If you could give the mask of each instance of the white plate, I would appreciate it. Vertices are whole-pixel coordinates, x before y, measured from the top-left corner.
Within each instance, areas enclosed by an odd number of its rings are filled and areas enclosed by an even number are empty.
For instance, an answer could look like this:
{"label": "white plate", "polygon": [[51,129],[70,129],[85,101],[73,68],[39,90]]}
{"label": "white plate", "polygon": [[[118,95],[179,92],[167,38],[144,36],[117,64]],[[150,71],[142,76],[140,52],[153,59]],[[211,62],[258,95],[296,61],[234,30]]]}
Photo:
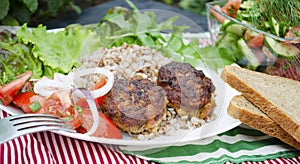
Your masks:
{"label": "white plate", "polygon": [[[200,69],[204,72],[207,77],[211,78],[214,85],[216,89],[215,91],[216,95],[215,100],[217,105],[214,111],[216,118],[215,120],[205,124],[197,129],[189,130],[178,130],[176,135],[170,136],[159,136],[152,140],[143,141],[139,140],[135,140],[126,133],[123,133],[123,139],[112,139],[96,137],[89,136],[84,134],[76,133],[72,133],[61,131],[52,131],[52,132],[73,138],[100,143],[107,144],[115,145],[130,146],[134,149],[136,148],[138,149],[145,146],[150,147],[159,147],[181,143],[195,140],[202,139],[216,135],[225,132],[238,126],[241,124],[239,120],[234,119],[227,114],[227,108],[231,98],[239,93],[226,84],[220,77],[220,72],[223,70],[219,70],[218,73],[212,71],[205,67],[200,68],[200,66],[197,68]],[[6,107],[0,104],[0,109],[1,109],[12,115],[21,114],[25,113],[22,110],[11,107],[10,106]],[[200,33],[202,37],[196,36],[199,38],[207,37],[209,33]],[[63,29],[54,29],[52,30],[48,30],[48,32],[57,32]]]}
{"label": "white plate", "polygon": [[[77,139],[107,144],[117,145],[139,147],[143,147],[147,146],[152,147],[158,147],[171,145],[195,140],[202,139],[216,135],[227,131],[231,129],[240,125],[240,122],[227,115],[227,108],[230,101],[232,97],[239,93],[233,89],[225,83],[223,81],[220,77],[220,73],[216,73],[207,69],[202,69],[206,76],[210,77],[216,89],[216,107],[214,112],[216,116],[216,119],[196,129],[190,130],[178,130],[176,135],[172,136],[159,136],[152,140],[143,141],[137,140],[133,140],[128,134],[124,133],[123,139],[111,139],[95,137],[89,136],[84,134],[76,133],[72,133],[61,131],[52,131],[55,133]],[[0,109],[1,109],[13,115],[24,113],[20,110],[16,110],[16,108],[6,107],[0,104]]]}

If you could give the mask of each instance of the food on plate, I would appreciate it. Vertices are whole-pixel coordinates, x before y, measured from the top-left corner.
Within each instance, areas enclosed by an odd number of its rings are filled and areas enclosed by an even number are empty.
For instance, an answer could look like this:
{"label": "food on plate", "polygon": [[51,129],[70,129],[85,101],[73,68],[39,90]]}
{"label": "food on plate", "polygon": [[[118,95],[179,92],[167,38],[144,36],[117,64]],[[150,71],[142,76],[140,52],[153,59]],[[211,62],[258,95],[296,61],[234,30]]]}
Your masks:
{"label": "food on plate", "polygon": [[242,95],[238,95],[238,96],[233,97],[228,107],[227,111],[229,115],[237,119],[238,119],[245,124],[250,126],[253,128],[257,129],[266,134],[276,137],[286,143],[300,150],[300,142],[299,142],[290,135],[269,117],[244,97]]}
{"label": "food on plate", "polygon": [[276,76],[266,74],[235,66],[226,66],[221,74],[221,78],[232,87],[242,93],[242,95],[255,105],[263,112],[292,136],[300,143],[300,121],[299,116],[300,86],[300,82],[292,79]]}
{"label": "food on plate", "polygon": [[99,47],[99,39],[94,32],[81,28],[66,29],[58,30],[55,32],[48,32],[45,26],[40,25],[35,28],[30,28],[25,24],[14,32],[0,28],[0,84],[4,84],[9,82],[16,78],[16,76],[27,71],[32,71],[32,78],[38,79],[46,76],[51,78],[55,72],[65,73],[65,74],[71,71],[73,67],[79,66],[80,64],[78,59],[83,55],[94,51]]}
{"label": "food on plate", "polygon": [[[220,32],[216,41],[215,44],[218,48],[224,48],[234,56],[237,63],[243,67],[265,73],[294,79],[300,81],[300,20],[300,8],[299,1],[294,0],[287,3],[284,1],[260,0],[262,1],[244,0],[228,0],[224,6],[211,7],[212,14],[221,21]],[[223,16],[216,12],[215,10],[223,12]],[[228,18],[224,17],[224,15],[231,16]],[[239,10],[235,10],[237,6]]]}
{"label": "food on plate", "polygon": [[[164,56],[160,52],[144,46],[132,45],[125,44],[122,46],[109,49],[105,48],[101,48],[81,59],[81,66],[73,69],[68,74],[54,73],[53,78],[45,77],[28,81],[32,75],[31,72],[26,73],[16,80],[4,85],[1,89],[9,88],[12,93],[10,100],[4,105],[12,105],[20,108],[27,113],[45,113],[58,115],[79,132],[98,137],[115,138],[119,139],[122,138],[121,131],[126,132],[135,138],[141,140],[153,139],[155,137],[161,135],[176,135],[178,129],[193,129],[199,127],[205,123],[214,119],[213,108],[215,107],[213,102],[214,86],[209,78],[206,77],[202,71],[198,71],[189,64],[181,62],[173,62],[173,60]],[[174,85],[176,82],[178,87],[184,86],[180,89],[183,93],[177,93],[177,95],[184,94],[185,98],[191,104],[179,106],[168,105],[168,101],[167,92],[171,91],[156,84],[159,81],[162,85],[162,76],[158,77],[159,72],[163,72],[163,69],[170,69],[174,64],[179,66],[174,71],[168,78],[175,78]],[[189,107],[194,109],[193,113],[180,111],[189,110]],[[183,84],[178,84],[183,80],[189,83]],[[191,92],[191,88],[196,89],[197,93]],[[6,100],[3,93],[1,99]],[[183,102],[175,102],[178,104]]]}
{"label": "food on plate", "polygon": [[114,47],[109,49],[107,48],[100,48],[91,54],[82,58],[82,64],[79,69],[91,68],[96,66],[101,67],[110,71],[113,73],[116,79],[129,79],[137,76],[149,79],[155,82],[157,78],[157,73],[159,68],[164,65],[172,61],[172,59],[166,57],[160,52],[150,48],[150,47],[145,46],[131,45],[125,44],[119,47]]}
{"label": "food on plate", "polygon": [[[120,130],[112,120],[101,112],[96,112],[98,113],[97,115],[99,118],[99,124],[98,124],[96,129],[91,135],[93,136],[100,137],[117,139],[121,139],[123,138],[122,134]],[[84,99],[79,99],[76,103],[77,107],[81,107],[81,113],[79,116],[79,120],[80,120],[82,124],[81,125],[77,130],[78,131],[81,133],[86,133],[90,128],[91,130],[94,124],[94,119],[93,117],[95,116],[91,111],[89,106],[86,100]]]}
{"label": "food on plate", "polygon": [[[214,119],[213,110],[203,110],[202,117],[197,114],[178,114],[174,108],[167,105],[167,100],[165,90],[156,84],[158,72],[161,67],[175,60],[189,62],[193,65],[198,64],[200,60],[207,63],[215,69],[219,68],[225,64],[216,58],[220,55],[215,55],[216,50],[209,46],[201,52],[197,40],[187,42],[182,39],[182,33],[187,27],[174,25],[177,17],[170,18],[163,22],[156,22],[154,13],[146,12],[130,12],[122,13],[109,14],[101,20],[101,23],[84,26],[78,25],[70,25],[63,29],[52,31],[47,31],[45,26],[40,25],[36,28],[30,28],[25,24],[14,32],[0,31],[0,81],[1,85],[10,83],[17,75],[26,71],[32,71],[32,80],[25,85],[19,94],[15,95],[4,105],[14,105],[29,113],[37,113],[44,112],[58,115],[62,117],[78,131],[91,135],[103,137],[110,137],[110,135],[106,136],[98,131],[102,126],[114,127],[115,122],[121,130],[132,134],[139,139],[150,139],[161,134],[166,135],[171,135],[179,129],[189,129],[198,127],[206,122]],[[133,116],[138,117],[142,114],[127,111],[126,115],[131,116],[123,120],[122,124],[118,123],[121,119],[113,119],[114,123],[110,122],[107,116],[119,118],[120,115],[110,115],[111,113],[105,111],[104,107],[113,104],[110,100],[120,100],[120,98],[128,98],[127,101],[121,101],[118,105],[124,103],[130,108],[142,108],[138,111],[148,111],[143,113],[145,117],[143,121],[132,121]],[[133,101],[125,94],[116,94],[113,92],[124,93],[122,89],[126,89],[125,82],[131,85],[128,89],[132,95]],[[203,93],[204,97],[200,107],[208,101],[207,93]],[[169,35],[160,33],[166,30],[171,31]],[[118,129],[107,132],[111,134],[119,131]],[[104,76],[97,71],[103,69]],[[101,106],[105,114],[99,113]],[[104,73],[106,69],[110,74]],[[136,106],[130,104],[132,101]],[[207,56],[205,52],[210,52]],[[121,135],[116,135],[118,139]],[[120,18],[124,21],[119,22]],[[109,92],[113,86],[113,90]]]}
{"label": "food on plate", "polygon": [[203,72],[194,68],[190,64],[181,62],[171,62],[161,67],[158,72],[157,84],[163,88],[167,92],[167,96],[169,101],[168,106],[174,108],[178,114],[178,115],[182,116],[197,117],[202,119],[213,112],[214,108],[215,108],[214,95],[215,88],[212,82],[209,78],[205,76]]}
{"label": "food on plate", "polygon": [[27,72],[26,72],[17,76],[17,79],[16,79],[9,83],[4,85],[0,86],[0,99],[3,104],[6,105],[10,104],[13,100],[13,97],[15,97],[25,84],[31,77],[33,72],[29,71]]}
{"label": "food on plate", "polygon": [[[74,70],[67,75],[55,73],[53,80],[46,77],[38,80],[28,81],[32,75],[30,71],[22,74],[16,79],[11,82],[1,86],[1,93],[0,98],[2,100],[3,105],[12,105],[21,109],[26,113],[43,113],[56,115],[62,118],[68,124],[78,131],[84,133],[98,137],[114,138],[118,139],[122,138],[121,132],[111,120],[102,113],[98,111],[95,102],[99,102],[98,99],[105,95],[111,88],[113,84],[113,74],[100,68],[91,68],[93,69]],[[94,87],[89,90],[84,88],[80,88],[82,86],[77,86],[78,88],[71,88],[74,87],[73,79],[79,76],[78,78],[83,78],[80,76],[85,76],[89,74],[96,74],[102,74],[102,77],[106,80],[99,80]],[[78,90],[82,92],[79,94],[74,92]]]}
{"label": "food on plate", "polygon": [[139,133],[146,131],[148,132],[157,131],[159,125],[166,116],[167,99],[165,91],[154,83],[147,79],[139,78],[128,80],[120,79],[116,80],[112,89],[106,96],[103,101],[101,108],[103,112],[115,122],[121,130],[134,134]]}
{"label": "food on plate", "polygon": [[[120,47],[114,47],[110,49],[104,48],[100,48],[96,51],[85,58],[82,59],[82,65],[77,69],[85,69],[90,67],[99,66],[111,71],[114,75],[116,81],[112,89],[105,97],[103,101],[102,109],[107,116],[113,118],[112,120],[123,130],[127,132],[135,138],[141,140],[153,139],[155,137],[161,135],[174,135],[178,129],[191,129],[199,127],[205,123],[214,119],[214,115],[212,111],[205,114],[205,117],[200,118],[195,115],[179,115],[174,108],[166,105],[164,93],[166,94],[164,90],[156,84],[158,77],[159,69],[171,63],[173,60],[162,55],[162,53],[145,46],[131,45],[124,44]],[[121,102],[120,97],[123,100],[122,105],[127,104],[129,113],[123,113],[124,117],[128,118],[129,115],[133,119],[123,120],[119,119],[121,112],[126,112],[120,106],[118,102]],[[159,108],[155,109],[160,113],[154,114],[152,113],[142,106],[150,107],[155,104]],[[149,112],[149,116],[145,116],[146,120],[141,120],[139,112],[144,110]],[[202,89],[211,85],[211,81],[206,84],[198,87]],[[150,88],[159,89],[154,95]],[[141,97],[146,98],[152,102],[147,101],[141,102]],[[209,95],[206,101],[210,102],[210,91],[207,91]],[[196,73],[201,75],[196,79],[204,77],[202,73]],[[133,114],[133,109],[136,109],[137,114]],[[157,115],[157,118],[151,118],[151,116]],[[131,103],[136,102],[137,107]],[[192,65],[187,66],[192,70]],[[183,65],[180,61],[176,63]],[[166,106],[166,113],[163,112]],[[204,81],[209,81],[206,77]],[[145,87],[149,89],[141,90]],[[159,99],[157,95],[162,95]],[[211,109],[215,106],[211,105]],[[127,125],[131,122],[131,126]],[[140,91],[138,92],[131,92],[133,91]],[[191,75],[190,77],[187,78],[193,78]],[[156,104],[151,103],[156,102]]]}
{"label": "food on plate", "polygon": [[[85,26],[77,25],[70,25],[63,29],[48,31],[45,26],[40,25],[36,28],[30,28],[25,24],[14,32],[0,32],[0,85],[8,84],[20,74],[27,71],[32,71],[32,79],[24,85],[18,94],[14,93],[4,105],[13,105],[22,109],[27,113],[49,113],[61,116],[79,132],[100,137],[112,137],[121,138],[120,131],[114,126],[115,122],[121,130],[136,134],[137,139],[150,139],[159,135],[171,135],[179,129],[190,129],[199,127],[205,123],[214,119],[214,114],[205,110],[201,116],[195,114],[189,115],[182,114],[178,115],[175,109],[167,105],[167,100],[164,89],[156,84],[158,71],[163,66],[175,60],[180,61],[190,62],[193,66],[203,62],[217,70],[230,60],[218,60],[219,54],[215,54],[216,50],[210,46],[201,51],[197,40],[192,40],[187,43],[182,37],[182,32],[188,27],[173,25],[178,17],[173,17],[163,22],[156,23],[155,14],[150,12],[142,12],[115,13],[104,17],[99,24],[94,24]],[[120,115],[112,115],[103,108],[105,115],[100,112],[100,107],[113,104],[109,100],[118,101],[129,108],[142,108],[138,111],[148,111],[143,113],[144,121],[134,122],[131,116],[140,116],[142,114],[126,111],[130,117],[123,120],[113,119],[114,123],[107,116],[119,118]],[[117,94],[113,92],[122,93],[127,86],[118,84],[126,84],[130,84],[128,89],[133,96],[129,97],[125,94]],[[207,93],[203,93],[204,97],[200,107],[208,101]],[[167,35],[161,32],[166,30],[171,32]],[[119,101],[122,97],[131,101]],[[130,102],[136,103],[134,107]],[[116,85],[111,92],[114,83]],[[129,98],[135,98],[132,102]],[[123,121],[121,125],[117,123]]]}

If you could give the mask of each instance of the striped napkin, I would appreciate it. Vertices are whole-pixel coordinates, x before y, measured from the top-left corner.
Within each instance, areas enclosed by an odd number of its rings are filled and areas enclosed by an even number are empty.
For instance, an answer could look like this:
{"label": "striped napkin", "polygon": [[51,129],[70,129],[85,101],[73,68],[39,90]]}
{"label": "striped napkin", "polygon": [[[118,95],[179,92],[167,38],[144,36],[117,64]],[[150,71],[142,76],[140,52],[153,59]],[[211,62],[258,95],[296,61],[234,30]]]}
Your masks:
{"label": "striped napkin", "polygon": [[257,162],[264,161],[273,161],[277,160],[281,161],[289,161],[286,163],[300,163],[300,152],[292,147],[284,143],[278,139],[267,135],[249,127],[243,124],[231,130],[215,136],[205,139],[184,143],[177,144],[167,147],[150,149],[144,148],[144,150],[135,151],[128,147],[120,147],[125,153],[133,155],[152,161],[162,163],[199,163],[203,164],[226,163],[241,163],[247,161]]}
{"label": "striped napkin", "polygon": [[[133,156],[127,155],[123,153],[116,147],[112,145],[106,145],[72,138],[63,136],[55,133],[49,132],[38,132],[40,133],[29,134],[19,137],[4,143],[0,145],[0,164],[113,164],[154,164],[153,162],[149,161]],[[9,116],[8,114],[0,109],[0,119]],[[6,132],[0,131],[0,135]]]}

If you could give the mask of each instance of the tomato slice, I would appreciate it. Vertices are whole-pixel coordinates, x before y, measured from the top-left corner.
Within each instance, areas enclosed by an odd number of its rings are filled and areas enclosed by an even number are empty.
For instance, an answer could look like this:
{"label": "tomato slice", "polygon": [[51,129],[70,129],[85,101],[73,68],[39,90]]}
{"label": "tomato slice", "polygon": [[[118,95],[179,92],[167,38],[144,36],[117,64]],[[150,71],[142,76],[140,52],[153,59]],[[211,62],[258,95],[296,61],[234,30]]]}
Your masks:
{"label": "tomato slice", "polygon": [[13,100],[13,99],[18,93],[30,78],[32,76],[32,72],[31,71],[27,71],[29,72],[26,72],[17,76],[17,79],[12,81],[9,83],[2,86],[0,86],[0,99],[4,105],[9,105]]}
{"label": "tomato slice", "polygon": [[79,113],[74,106],[68,104],[71,102],[69,95],[61,92],[54,92],[50,97],[46,99],[42,106],[41,110],[38,111],[38,113],[40,113],[51,114],[56,115],[62,118],[66,121],[66,123],[72,126],[74,130],[81,126],[81,122],[79,118]]}
{"label": "tomato slice", "polygon": [[[107,81],[106,78],[101,78],[94,86],[92,89],[94,90],[99,89],[105,85]],[[102,96],[95,99],[95,101],[98,108],[102,103],[102,102],[105,97],[106,96]]]}
{"label": "tomato slice", "polygon": [[34,113],[51,114],[56,115],[62,118],[66,121],[67,124],[71,125],[74,129],[78,128],[82,124],[79,118],[79,114],[77,110],[71,105],[69,105],[69,100],[70,102],[68,95],[60,92],[58,93],[54,93],[48,98],[38,95],[33,92],[23,92],[14,97],[13,102],[17,107],[21,108],[24,112],[29,113]]}
{"label": "tomato slice", "polygon": [[[121,139],[122,137],[122,133],[112,121],[112,120],[105,115],[101,112],[98,112],[98,113],[100,120],[97,130],[91,135],[98,137],[110,138],[117,139]],[[92,127],[93,123],[93,118],[91,110],[88,107],[88,105],[85,99],[79,99],[76,103],[76,105],[81,106],[82,110],[82,112],[80,116],[80,119],[82,123],[82,125],[85,129],[87,131]]]}
{"label": "tomato slice", "polygon": [[241,0],[228,0],[228,2],[222,7],[222,11],[228,15],[233,18],[235,18],[237,14],[237,12],[239,9],[241,4]]}
{"label": "tomato slice", "polygon": [[100,97],[99,97],[95,99],[96,104],[98,108],[100,107],[105,97],[105,95]]}
{"label": "tomato slice", "polygon": [[87,132],[85,128],[83,126],[79,126],[76,130],[75,128],[76,132],[81,133],[83,134]]}
{"label": "tomato slice", "polygon": [[[210,12],[215,16],[218,21],[222,23],[226,18],[221,15],[213,10],[211,9],[210,8]],[[214,8],[219,11],[222,12],[222,10],[220,6],[216,5],[215,4]]]}
{"label": "tomato slice", "polygon": [[62,91],[57,91],[52,94],[51,95],[49,99],[52,99],[57,101],[60,102],[61,105],[65,108],[66,108],[66,109],[71,107],[72,105],[71,96],[70,98],[70,93],[69,91],[65,91],[61,90]]}
{"label": "tomato slice", "polygon": [[100,89],[102,87],[106,84],[106,78],[101,78],[94,86],[92,89],[97,90],[95,89]]}
{"label": "tomato slice", "polygon": [[254,37],[253,37],[247,41],[247,45],[252,48],[258,48],[263,46],[264,40],[264,35],[262,34],[260,34],[258,35]]}
{"label": "tomato slice", "polygon": [[[91,135],[93,136],[100,137],[117,139],[121,139],[122,138],[122,134],[121,132],[111,120],[105,115],[101,112],[98,113],[100,120],[97,130]],[[92,126],[93,122],[93,118],[92,115],[91,110],[87,108],[83,108],[82,110],[82,114],[80,115],[80,119],[82,123],[84,128],[88,131]]]}
{"label": "tomato slice", "polygon": [[[14,97],[13,102],[15,105],[16,106],[20,108],[26,113],[33,113],[38,110],[40,109],[34,109],[32,106],[34,102],[38,102],[40,105],[40,102],[36,100],[38,99],[31,100],[33,96],[39,96],[34,93],[35,92],[23,92]],[[41,105],[40,106],[41,108]]]}

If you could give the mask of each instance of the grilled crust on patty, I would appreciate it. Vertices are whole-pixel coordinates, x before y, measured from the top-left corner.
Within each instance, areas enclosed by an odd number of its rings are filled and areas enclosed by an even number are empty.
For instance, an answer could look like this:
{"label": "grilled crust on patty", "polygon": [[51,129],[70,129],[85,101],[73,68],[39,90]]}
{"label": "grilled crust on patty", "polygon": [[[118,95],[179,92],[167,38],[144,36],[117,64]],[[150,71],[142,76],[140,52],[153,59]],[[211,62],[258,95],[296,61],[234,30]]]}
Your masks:
{"label": "grilled crust on patty", "polygon": [[213,111],[215,107],[215,103],[213,99],[215,88],[210,78],[206,77],[201,70],[197,70],[188,63],[178,62],[172,62],[163,66],[159,69],[158,76],[157,84],[162,87],[167,93],[168,102],[169,100],[168,106],[173,107],[177,112],[181,116],[186,116],[193,117],[204,118]]}
{"label": "grilled crust on patty", "polygon": [[162,120],[166,117],[166,111],[167,99],[166,94],[162,87],[158,86],[154,83],[147,79],[137,78],[139,79],[132,79],[128,81],[121,79],[116,80],[112,89],[106,96],[103,101],[101,108],[104,113],[113,120],[114,123],[122,130],[127,132],[136,134],[141,133],[145,131],[151,132],[157,130],[158,126]]}

